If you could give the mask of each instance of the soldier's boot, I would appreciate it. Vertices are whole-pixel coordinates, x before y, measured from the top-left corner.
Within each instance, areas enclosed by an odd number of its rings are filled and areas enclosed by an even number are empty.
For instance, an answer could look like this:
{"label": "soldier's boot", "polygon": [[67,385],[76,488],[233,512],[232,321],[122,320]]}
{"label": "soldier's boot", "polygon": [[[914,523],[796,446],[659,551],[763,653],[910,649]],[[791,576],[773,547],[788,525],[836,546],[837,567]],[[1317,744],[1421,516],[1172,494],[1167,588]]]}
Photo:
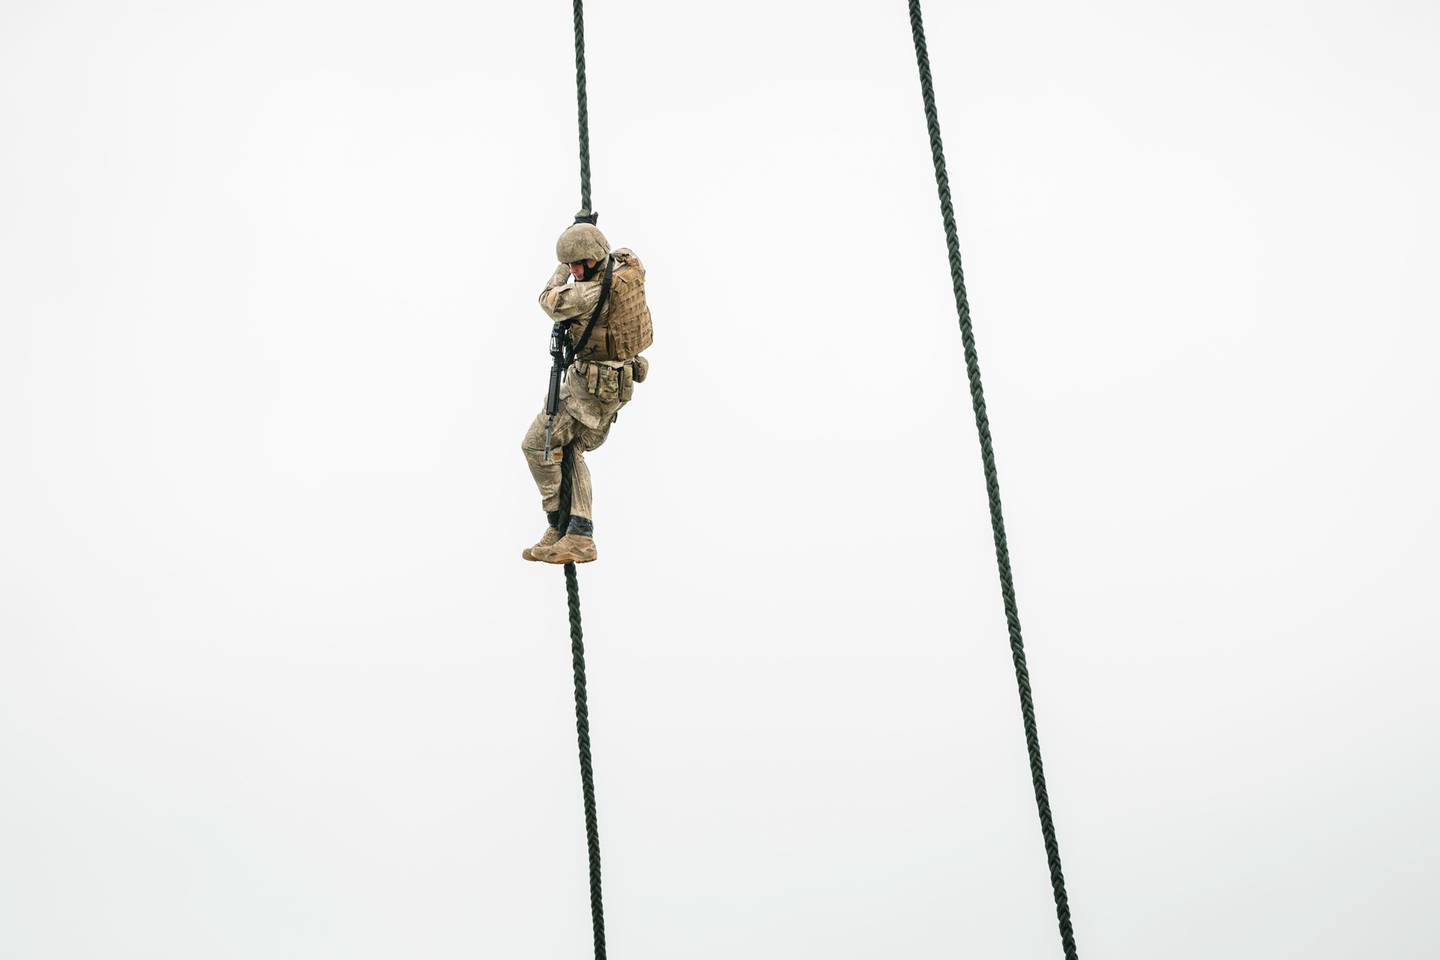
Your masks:
{"label": "soldier's boot", "polygon": [[597,558],[596,546],[593,538],[593,524],[587,517],[572,516],[569,521],[565,535],[549,546],[538,546],[531,551],[533,559],[543,562],[558,564],[591,562]]}
{"label": "soldier's boot", "polygon": [[551,512],[546,515],[550,524],[541,538],[534,546],[522,550],[522,558],[528,561],[537,561],[541,559],[535,555],[535,551],[552,546],[561,539],[561,534],[557,528],[558,518],[558,512]]}
{"label": "soldier's boot", "polygon": [[531,559],[554,564],[593,562],[597,557],[596,545],[593,537],[568,533],[549,547],[537,547],[531,551]]}

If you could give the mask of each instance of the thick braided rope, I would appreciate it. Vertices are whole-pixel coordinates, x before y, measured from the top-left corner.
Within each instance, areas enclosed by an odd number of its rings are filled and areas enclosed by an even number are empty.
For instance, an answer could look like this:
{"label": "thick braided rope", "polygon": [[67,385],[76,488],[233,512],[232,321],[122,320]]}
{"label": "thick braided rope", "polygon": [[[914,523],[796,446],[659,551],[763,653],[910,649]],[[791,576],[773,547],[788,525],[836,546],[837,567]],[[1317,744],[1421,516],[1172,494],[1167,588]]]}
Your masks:
{"label": "thick braided rope", "polygon": [[[577,740],[586,830],[593,940],[595,960],[606,960],[606,951],[598,822],[589,731],[588,700],[578,580],[575,564],[569,563],[564,566],[573,663]],[[587,93],[585,70],[583,0],[574,0],[574,21],[581,199],[581,210],[591,211],[591,193]],[[563,533],[567,528],[571,512],[574,460],[578,450],[573,442],[565,448],[562,463],[558,529]]]}
{"label": "thick braided rope", "polygon": [[591,180],[589,146],[587,91],[585,69],[583,7],[583,0],[574,0],[574,21],[576,74],[581,196],[581,211],[591,212]]}
{"label": "thick braided rope", "polygon": [[910,18],[918,67],[960,328],[985,477],[1003,602],[1009,633],[1034,791],[1048,863],[1064,955],[1069,960],[1076,960],[1077,955],[1056,835],[1044,775],[1033,701],[1021,632],[1000,499],[999,484],[965,285],[924,32],[920,0],[909,0]]}
{"label": "thick braided rope", "polygon": [[[591,910],[595,960],[605,960],[606,954],[597,809],[594,784],[589,730],[587,686],[578,581],[575,563],[564,564],[573,664],[577,739],[587,840]],[[573,485],[573,465],[577,446],[573,443],[563,448],[558,529],[565,531],[570,516]]]}

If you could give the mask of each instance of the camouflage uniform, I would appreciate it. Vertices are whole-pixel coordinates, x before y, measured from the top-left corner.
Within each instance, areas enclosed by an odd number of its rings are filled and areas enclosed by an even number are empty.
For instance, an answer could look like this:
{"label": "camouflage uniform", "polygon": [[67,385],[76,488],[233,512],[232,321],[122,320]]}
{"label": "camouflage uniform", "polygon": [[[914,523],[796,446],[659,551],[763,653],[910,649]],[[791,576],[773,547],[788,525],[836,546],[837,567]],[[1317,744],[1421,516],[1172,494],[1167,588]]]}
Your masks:
{"label": "camouflage uniform", "polygon": [[[567,451],[574,454],[570,526],[566,532],[588,537],[593,534],[591,477],[583,454],[602,446],[619,411],[631,397],[634,382],[644,379],[649,365],[643,357],[624,360],[577,359],[569,368],[560,394],[560,406],[553,425],[550,462],[545,461],[545,431],[547,418],[543,411],[537,416],[526,433],[521,445],[553,528],[558,514],[561,462]],[[571,342],[578,341],[599,299],[602,282],[598,268],[592,280],[572,282],[568,265],[560,264],[539,296],[540,305],[552,321],[571,321]],[[634,266],[643,278],[643,266],[630,249],[614,250],[615,263]],[[573,441],[576,445],[569,451],[565,449]]]}

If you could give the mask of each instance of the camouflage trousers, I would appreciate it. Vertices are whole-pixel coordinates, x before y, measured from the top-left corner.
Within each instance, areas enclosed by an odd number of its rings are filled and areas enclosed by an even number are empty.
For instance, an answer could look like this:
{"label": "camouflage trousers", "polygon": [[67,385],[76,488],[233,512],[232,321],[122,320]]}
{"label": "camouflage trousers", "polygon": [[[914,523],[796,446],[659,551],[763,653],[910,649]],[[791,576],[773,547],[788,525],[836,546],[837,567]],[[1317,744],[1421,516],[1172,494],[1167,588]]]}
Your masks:
{"label": "camouflage trousers", "polygon": [[630,395],[629,377],[621,378],[618,367],[594,362],[580,361],[571,367],[561,388],[560,403],[553,425],[549,463],[545,459],[545,432],[547,417],[543,411],[532,422],[522,442],[522,449],[540,493],[544,510],[551,514],[559,509],[562,460],[568,453],[573,456],[571,512],[573,516],[593,519],[591,477],[583,454],[601,446],[607,438],[611,425]]}

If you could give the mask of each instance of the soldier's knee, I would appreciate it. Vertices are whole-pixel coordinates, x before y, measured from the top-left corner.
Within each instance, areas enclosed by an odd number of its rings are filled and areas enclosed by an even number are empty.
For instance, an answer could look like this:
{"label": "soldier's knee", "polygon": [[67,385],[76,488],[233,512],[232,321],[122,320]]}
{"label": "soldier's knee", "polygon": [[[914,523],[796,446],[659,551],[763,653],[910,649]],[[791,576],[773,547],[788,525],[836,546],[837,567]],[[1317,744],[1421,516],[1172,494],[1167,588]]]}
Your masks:
{"label": "soldier's knee", "polygon": [[521,448],[528,458],[531,452],[544,451],[545,417],[535,419],[527,430],[522,440]]}
{"label": "soldier's knee", "polygon": [[596,429],[586,428],[578,432],[576,439],[577,447],[586,452],[595,450],[604,444],[608,436],[608,425],[602,429]]}
{"label": "soldier's knee", "polygon": [[527,436],[521,446],[522,452],[528,462],[537,466],[559,464],[564,457],[564,448],[557,443],[552,443],[547,460],[543,434],[538,439]]}

